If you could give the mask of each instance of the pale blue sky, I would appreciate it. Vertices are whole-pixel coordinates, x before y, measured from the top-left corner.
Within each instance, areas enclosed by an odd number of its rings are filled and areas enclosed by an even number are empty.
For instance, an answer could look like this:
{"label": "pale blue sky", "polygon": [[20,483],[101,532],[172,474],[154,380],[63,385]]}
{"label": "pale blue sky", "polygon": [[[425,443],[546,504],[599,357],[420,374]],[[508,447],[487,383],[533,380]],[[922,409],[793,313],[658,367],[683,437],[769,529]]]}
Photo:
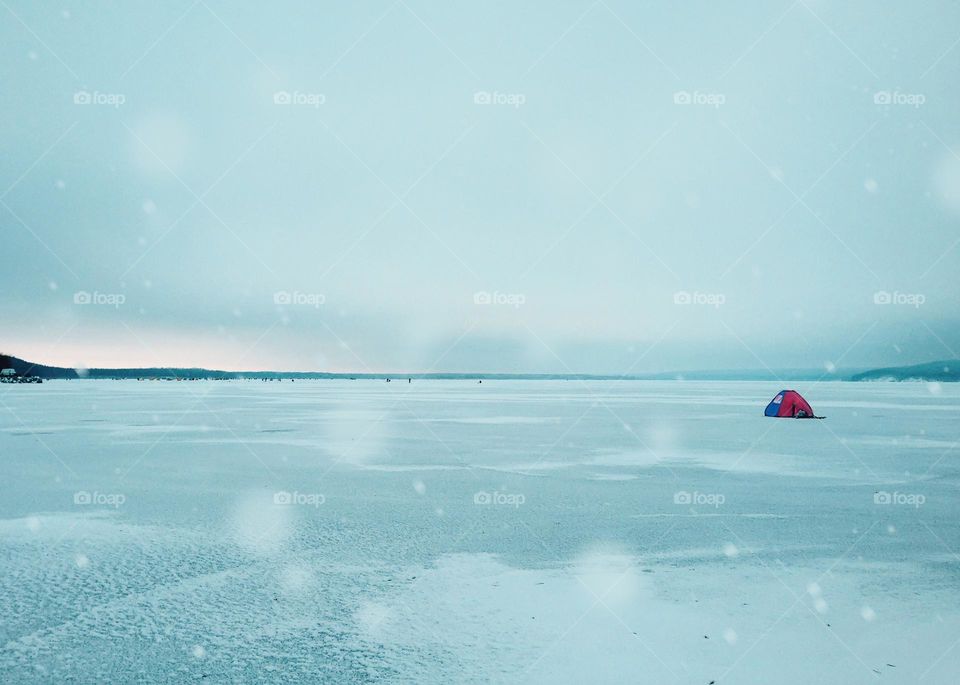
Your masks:
{"label": "pale blue sky", "polygon": [[0,3],[0,146],[0,224],[7,258],[0,274],[3,351],[50,363],[87,366],[170,364],[238,369],[637,372],[691,369],[894,365],[958,356],[960,337],[957,279],[960,251],[960,131],[957,124],[960,10],[956,3],[768,2],[493,2],[232,3],[217,1],[4,3]]}

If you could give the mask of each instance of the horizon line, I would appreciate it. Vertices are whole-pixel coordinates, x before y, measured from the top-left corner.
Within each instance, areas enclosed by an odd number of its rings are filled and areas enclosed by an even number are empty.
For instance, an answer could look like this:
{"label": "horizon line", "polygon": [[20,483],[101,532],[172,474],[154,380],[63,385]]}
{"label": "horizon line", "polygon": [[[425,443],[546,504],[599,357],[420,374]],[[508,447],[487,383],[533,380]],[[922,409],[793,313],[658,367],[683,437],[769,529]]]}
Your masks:
{"label": "horizon line", "polygon": [[724,380],[736,380],[735,376],[744,376],[768,378],[772,380],[802,380],[796,377],[781,379],[777,376],[804,376],[813,379],[822,379],[830,376],[842,380],[844,376],[870,370],[876,367],[853,367],[830,370],[817,367],[793,367],[777,369],[748,368],[734,369],[729,368],[656,371],[637,373],[603,373],[587,371],[538,372],[528,371],[328,371],[314,370],[306,371],[255,369],[232,370],[197,366],[167,366],[89,367],[63,366],[31,361],[6,353],[1,354],[28,364],[30,369],[40,367],[65,372],[73,371],[82,378],[93,372],[98,374],[148,372],[143,375],[154,375],[158,372],[168,372],[175,377],[179,376],[176,372],[200,372],[208,374],[225,374],[245,376],[264,376],[384,379],[388,378],[477,379],[585,379],[608,380],[681,380],[686,376],[728,376]]}
{"label": "horizon line", "polygon": [[548,380],[552,379],[607,380],[757,380],[799,381],[846,380],[863,373],[900,370],[960,360],[937,360],[899,366],[869,367],[865,366],[824,368],[819,367],[755,368],[732,368],[655,371],[635,373],[563,371],[557,372],[507,371],[307,371],[252,369],[229,370],[196,366],[151,366],[105,367],[61,366],[29,361],[8,353],[0,353],[0,357],[6,357],[27,364],[26,372],[39,367],[66,374],[73,372],[80,378],[88,377],[92,373],[99,377],[115,374],[134,378],[138,374],[148,377],[163,374],[174,377],[189,377],[190,372],[208,375],[219,374],[224,376],[332,379],[390,379],[394,378],[443,379],[488,379]]}

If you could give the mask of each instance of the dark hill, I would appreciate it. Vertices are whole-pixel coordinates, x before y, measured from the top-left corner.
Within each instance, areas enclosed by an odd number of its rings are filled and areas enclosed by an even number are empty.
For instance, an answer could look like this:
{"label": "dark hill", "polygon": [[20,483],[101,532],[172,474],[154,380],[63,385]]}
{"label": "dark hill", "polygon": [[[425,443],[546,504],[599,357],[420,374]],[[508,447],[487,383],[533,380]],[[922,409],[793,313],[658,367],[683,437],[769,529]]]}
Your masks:
{"label": "dark hill", "polygon": [[893,367],[876,369],[856,374],[851,377],[851,381],[872,381],[883,380],[894,381],[917,380],[955,382],[960,381],[960,360],[944,360],[909,366]]}

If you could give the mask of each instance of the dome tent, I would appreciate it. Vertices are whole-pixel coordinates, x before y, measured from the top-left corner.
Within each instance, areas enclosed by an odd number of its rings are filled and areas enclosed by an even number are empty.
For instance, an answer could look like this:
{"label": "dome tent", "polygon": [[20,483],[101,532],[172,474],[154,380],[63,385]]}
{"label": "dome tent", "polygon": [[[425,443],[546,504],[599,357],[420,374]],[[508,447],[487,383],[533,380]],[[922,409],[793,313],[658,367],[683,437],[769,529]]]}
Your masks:
{"label": "dome tent", "polygon": [[810,404],[795,390],[781,390],[767,406],[764,412],[765,416],[770,417],[803,418],[824,418],[815,416]]}

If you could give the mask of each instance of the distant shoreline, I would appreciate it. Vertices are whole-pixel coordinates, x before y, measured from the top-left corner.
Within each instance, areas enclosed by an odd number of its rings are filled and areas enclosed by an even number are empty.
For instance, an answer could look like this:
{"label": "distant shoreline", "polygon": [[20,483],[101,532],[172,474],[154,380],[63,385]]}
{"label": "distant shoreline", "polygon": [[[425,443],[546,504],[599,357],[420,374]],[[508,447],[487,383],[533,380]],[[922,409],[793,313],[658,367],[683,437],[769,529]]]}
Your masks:
{"label": "distant shoreline", "polygon": [[525,380],[558,381],[758,381],[772,382],[851,381],[921,381],[953,382],[960,381],[960,361],[938,361],[914,366],[885,368],[868,370],[850,370],[840,373],[816,369],[693,371],[647,374],[548,374],[526,373],[464,373],[442,372],[418,373],[368,373],[259,371],[227,371],[198,368],[155,367],[141,368],[96,368],[81,370],[37,364],[16,357],[6,356],[3,365],[9,364],[18,375],[39,377],[45,380],[66,379],[92,379],[135,380],[139,379],[204,380],[288,380],[382,380],[401,381],[406,379],[427,380]]}

